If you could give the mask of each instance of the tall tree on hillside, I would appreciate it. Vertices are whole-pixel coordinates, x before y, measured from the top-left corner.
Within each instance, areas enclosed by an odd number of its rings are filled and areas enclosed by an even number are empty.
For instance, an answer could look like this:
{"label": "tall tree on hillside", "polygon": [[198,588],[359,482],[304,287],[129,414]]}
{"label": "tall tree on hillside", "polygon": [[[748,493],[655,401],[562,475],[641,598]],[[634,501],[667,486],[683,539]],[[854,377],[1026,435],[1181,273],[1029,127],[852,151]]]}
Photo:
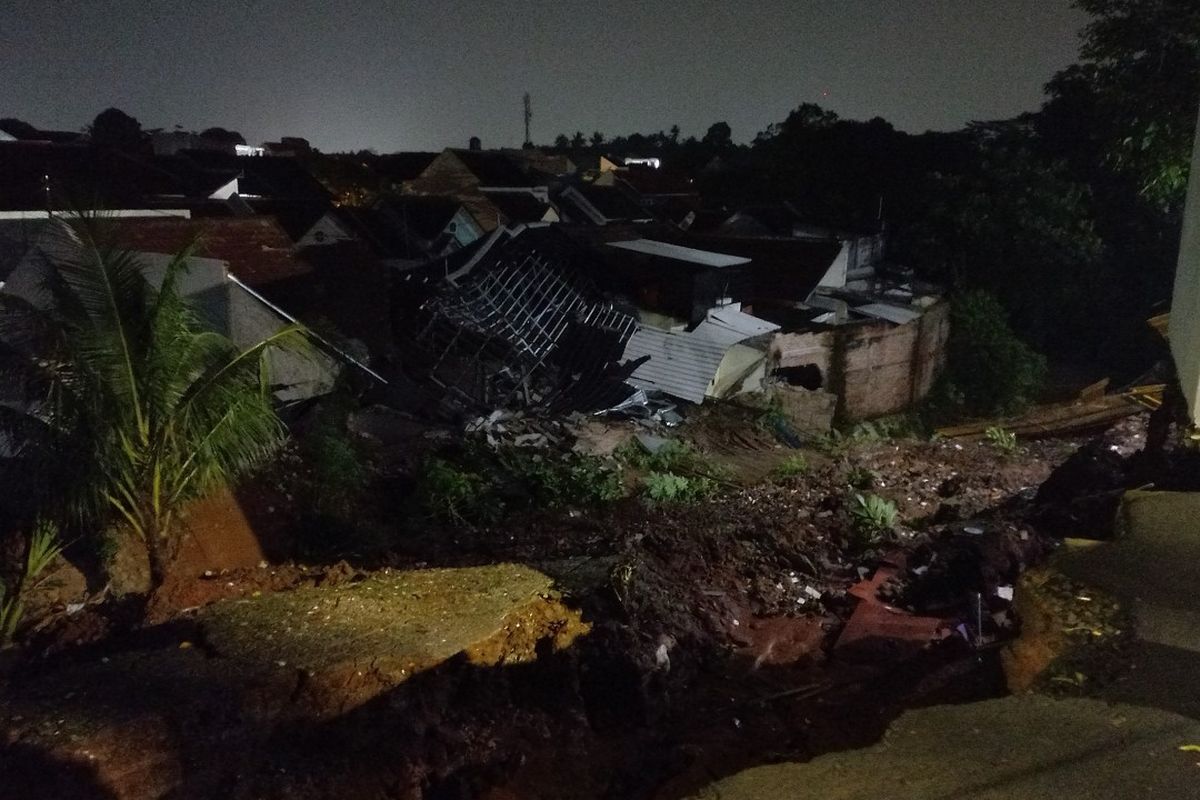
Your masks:
{"label": "tall tree on hillside", "polygon": [[161,281],[152,286],[138,257],[115,246],[101,222],[84,218],[70,224],[56,219],[61,242],[48,266],[46,302],[33,303],[10,294],[0,294],[0,371],[9,387],[23,387],[26,403],[0,405],[0,440],[7,441],[5,491],[25,491],[42,502],[39,511],[70,509],[68,523],[96,532],[111,520],[126,526],[147,546],[153,586],[160,585],[177,541],[177,519],[184,504],[257,465],[281,443],[286,431],[274,411],[265,358],[271,349],[304,346],[300,330],[290,326],[244,350],[204,326],[179,292],[190,248],[169,261]]}
{"label": "tall tree on hillside", "polygon": [[1111,166],[1134,179],[1143,195],[1163,208],[1179,207],[1185,190],[1200,95],[1200,5],[1193,0],[1075,0],[1074,5],[1094,17],[1082,33],[1081,63],[1060,72],[1046,85],[1051,98],[1043,112],[1043,128],[1052,137],[1056,135],[1068,146],[1096,147]]}

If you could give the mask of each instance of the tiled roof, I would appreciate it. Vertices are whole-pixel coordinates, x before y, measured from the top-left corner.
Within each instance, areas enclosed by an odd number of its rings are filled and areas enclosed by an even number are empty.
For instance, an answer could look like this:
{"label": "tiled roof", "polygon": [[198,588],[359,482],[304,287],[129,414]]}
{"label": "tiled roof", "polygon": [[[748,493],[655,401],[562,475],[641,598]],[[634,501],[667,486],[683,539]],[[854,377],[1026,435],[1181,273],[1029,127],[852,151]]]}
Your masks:
{"label": "tiled roof", "polygon": [[520,166],[514,159],[500,152],[462,150],[456,149],[451,151],[479,181],[479,186],[490,187],[530,187],[537,184]]}
{"label": "tiled roof", "polygon": [[117,238],[120,245],[133,251],[174,254],[198,236],[200,241],[195,255],[227,261],[231,274],[251,286],[261,286],[311,273],[312,267],[294,257],[291,240],[272,217],[254,217],[186,220],[174,219],[123,219],[118,221]]}
{"label": "tiled roof", "polygon": [[512,224],[542,221],[550,208],[549,204],[543,202],[528,192],[492,191],[487,191],[482,193],[504,216],[506,224]]}
{"label": "tiled roof", "polygon": [[439,154],[435,152],[398,152],[378,156],[371,163],[373,170],[386,181],[397,184],[417,178]]}

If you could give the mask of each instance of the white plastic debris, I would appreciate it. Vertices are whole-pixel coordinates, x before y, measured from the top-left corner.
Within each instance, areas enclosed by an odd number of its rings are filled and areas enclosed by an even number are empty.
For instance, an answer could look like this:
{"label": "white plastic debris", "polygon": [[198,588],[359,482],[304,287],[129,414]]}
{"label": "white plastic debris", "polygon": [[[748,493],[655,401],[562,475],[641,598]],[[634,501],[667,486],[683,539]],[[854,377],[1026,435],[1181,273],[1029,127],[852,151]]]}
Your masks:
{"label": "white plastic debris", "polygon": [[1014,590],[1012,586],[1005,585],[996,587],[996,596],[1004,600],[1011,602],[1014,596]]}
{"label": "white plastic debris", "polygon": [[66,605],[66,610],[67,614],[72,615],[76,614],[80,611],[85,607],[85,603],[70,603]]}
{"label": "white plastic debris", "polygon": [[670,659],[667,644],[665,642],[660,643],[655,653],[655,662],[657,667],[664,670],[670,670]]}
{"label": "white plastic debris", "polygon": [[822,593],[818,590],[811,586],[805,586],[804,590],[805,594],[811,598],[815,599],[819,599],[822,597]]}
{"label": "white plastic debris", "polygon": [[972,535],[981,535],[984,533],[983,529],[977,527],[969,526],[963,529],[965,533]]}

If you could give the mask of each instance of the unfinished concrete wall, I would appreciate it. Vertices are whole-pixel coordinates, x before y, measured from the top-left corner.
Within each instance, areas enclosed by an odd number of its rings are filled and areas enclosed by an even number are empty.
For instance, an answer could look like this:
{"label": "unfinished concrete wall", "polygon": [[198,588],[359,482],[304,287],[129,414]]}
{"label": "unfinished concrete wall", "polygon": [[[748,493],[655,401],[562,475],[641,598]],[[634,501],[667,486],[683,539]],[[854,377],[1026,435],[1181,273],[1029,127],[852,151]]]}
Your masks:
{"label": "unfinished concrete wall", "polygon": [[1193,422],[1200,418],[1200,127],[1198,127],[1193,153],[1180,249],[1173,290],[1169,332],[1170,346],[1181,388]]}
{"label": "unfinished concrete wall", "polygon": [[924,398],[932,387],[945,358],[945,347],[949,332],[949,305],[940,302],[915,321],[901,326],[879,321],[848,325],[820,332],[780,334],[773,339],[770,352],[773,368],[788,368],[815,365],[821,372],[824,389],[839,396],[839,416],[848,422],[899,412]]}
{"label": "unfinished concrete wall", "polygon": [[841,415],[848,420],[859,420],[899,412],[922,399],[929,391],[944,360],[945,345],[949,330],[948,304],[941,304],[932,308],[918,320],[904,325],[893,325],[882,322],[843,328],[838,332],[844,335],[843,354]]}

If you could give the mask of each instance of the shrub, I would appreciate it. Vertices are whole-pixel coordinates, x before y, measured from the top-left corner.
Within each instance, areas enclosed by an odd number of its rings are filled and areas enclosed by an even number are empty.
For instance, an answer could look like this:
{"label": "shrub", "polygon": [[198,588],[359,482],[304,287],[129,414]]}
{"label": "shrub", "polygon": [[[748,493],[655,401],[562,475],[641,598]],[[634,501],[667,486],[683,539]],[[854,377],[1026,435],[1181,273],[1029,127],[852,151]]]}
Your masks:
{"label": "shrub", "polygon": [[660,472],[654,471],[643,477],[643,488],[646,499],[653,504],[658,504],[696,501],[712,494],[716,487],[713,481],[705,477],[688,477],[669,472]]}
{"label": "shrub", "polygon": [[997,426],[993,426],[986,429],[985,433],[985,437],[994,448],[1001,453],[1006,455],[1010,455],[1016,452],[1018,447],[1016,434]]}
{"label": "shrub", "polygon": [[462,523],[468,524],[489,522],[498,518],[504,508],[495,495],[493,486],[479,474],[463,470],[440,458],[432,458],[425,462],[417,481],[417,496],[420,503],[429,515],[443,522]]}
{"label": "shrub", "polygon": [[877,477],[873,471],[863,466],[855,466],[848,470],[846,474],[846,481],[849,486],[856,489],[863,490],[872,487]]}
{"label": "shrub", "polygon": [[1018,338],[1009,325],[1004,308],[991,294],[973,290],[954,299],[951,311],[951,327],[947,348],[946,367],[932,396],[930,406],[938,417],[964,413],[983,416],[1018,412],[1038,394],[1044,381],[1046,369],[1045,359]]}
{"label": "shrub", "polygon": [[517,448],[506,448],[489,455],[485,453],[476,456],[486,461],[496,461],[499,469],[494,473],[499,480],[507,480],[514,492],[529,505],[554,508],[569,506],[596,506],[611,502],[623,494],[620,472],[598,458],[576,453],[569,453],[559,457]]}
{"label": "shrub", "polygon": [[873,494],[865,495],[856,492],[851,503],[850,512],[854,529],[860,546],[864,548],[877,544],[883,536],[894,528],[897,520],[897,510],[893,502]]}
{"label": "shrub", "polygon": [[6,645],[15,633],[24,613],[23,593],[52,562],[62,551],[63,547],[57,526],[41,519],[31,531],[24,564],[12,587],[8,587],[0,580],[0,646]]}
{"label": "shrub", "polygon": [[801,476],[807,474],[810,468],[806,458],[801,454],[797,453],[789,456],[774,469],[772,473],[775,478],[780,479],[784,479]]}
{"label": "shrub", "polygon": [[322,413],[303,441],[303,454],[312,470],[311,499],[317,513],[341,516],[354,513],[369,482],[369,471],[365,455],[346,427],[347,412],[340,408],[332,408]]}
{"label": "shrub", "polygon": [[620,462],[640,471],[687,474],[719,479],[727,477],[727,470],[712,463],[687,443],[677,440],[669,440],[655,452],[651,453],[636,439],[632,439],[614,451],[614,455]]}

